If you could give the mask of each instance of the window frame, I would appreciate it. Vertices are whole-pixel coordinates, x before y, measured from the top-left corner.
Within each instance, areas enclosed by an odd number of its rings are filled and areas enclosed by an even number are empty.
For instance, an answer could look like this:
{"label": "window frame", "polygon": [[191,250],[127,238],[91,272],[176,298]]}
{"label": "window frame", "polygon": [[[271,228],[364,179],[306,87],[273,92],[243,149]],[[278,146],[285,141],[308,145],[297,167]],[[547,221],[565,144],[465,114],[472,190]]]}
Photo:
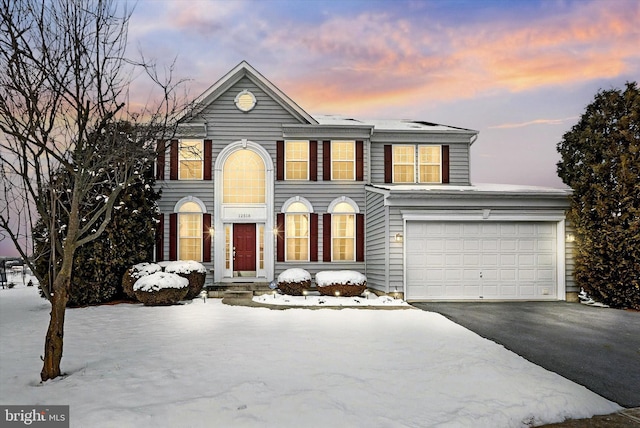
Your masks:
{"label": "window frame", "polygon": [[[442,161],[442,145],[426,144],[417,145],[417,154],[416,158],[417,164],[417,182],[421,184],[442,184],[442,172],[443,168]],[[437,146],[439,154],[437,163],[429,162],[422,163],[420,159],[420,149],[425,148],[431,148]],[[438,181],[422,181],[421,166],[433,166],[437,165],[439,170],[438,177]]]}
{"label": "window frame", "polygon": [[[391,183],[396,184],[443,184],[443,159],[442,161],[443,146],[438,144],[394,144],[392,147],[392,162]],[[396,147],[413,147],[413,181],[396,181],[396,165],[402,166],[410,165],[407,163],[396,163],[395,156],[395,151]],[[421,162],[420,157],[420,152],[422,148],[428,148],[430,147],[437,147],[439,150],[439,157],[438,162]],[[439,174],[438,181],[422,181],[421,166],[439,166]]]}
{"label": "window frame", "polygon": [[[199,262],[203,261],[204,244],[203,233],[203,229],[204,225],[203,218],[204,211],[198,202],[193,200],[186,200],[177,209],[177,260],[194,260]],[[197,241],[199,245],[199,253],[197,258],[183,258],[183,252],[182,243],[184,240]],[[197,220],[197,226],[198,230],[193,234],[187,235],[183,235],[182,221],[188,217],[187,216]],[[198,210],[183,210],[185,206],[189,207],[192,205],[198,207]]]}
{"label": "window frame", "polygon": [[[357,214],[359,213],[359,209],[356,203],[352,199],[345,197],[336,199],[332,202],[328,210],[331,215],[331,262],[344,262],[348,263],[357,261]],[[351,248],[353,256],[352,258],[343,258],[337,259],[335,256],[336,247],[334,242],[339,239],[349,239],[352,243]],[[336,233],[338,229],[336,223],[339,217],[349,217],[351,224],[351,228],[353,232],[351,236],[339,235]],[[350,207],[350,211],[340,211],[340,206],[344,204]]]}
{"label": "window frame", "polygon": [[[284,181],[310,181],[310,145],[309,140],[284,140]],[[302,159],[289,159],[287,155],[288,151],[287,148],[289,143],[306,143],[306,158]],[[306,178],[289,178],[289,170],[288,166],[290,162],[304,162],[306,165]]]}
{"label": "window frame", "polygon": [[[356,140],[331,140],[331,181],[356,181]],[[336,159],[336,154],[337,150],[334,147],[338,144],[343,144],[345,143],[350,143],[352,148],[352,159]],[[336,163],[351,163],[352,169],[352,178],[336,178],[336,172],[339,168],[336,168]]]}
{"label": "window frame", "polygon": [[[205,156],[204,151],[204,140],[200,139],[182,139],[178,141],[178,172],[177,179],[183,181],[204,181],[204,160]],[[199,177],[193,178],[194,177],[183,178],[183,171],[188,171],[183,168],[183,162],[193,162],[194,164],[199,161],[200,165],[200,171],[195,175],[199,175]],[[183,150],[187,151],[187,147],[183,147],[183,144],[188,143],[198,143],[200,152],[200,159],[195,158],[188,158],[183,155]]]}

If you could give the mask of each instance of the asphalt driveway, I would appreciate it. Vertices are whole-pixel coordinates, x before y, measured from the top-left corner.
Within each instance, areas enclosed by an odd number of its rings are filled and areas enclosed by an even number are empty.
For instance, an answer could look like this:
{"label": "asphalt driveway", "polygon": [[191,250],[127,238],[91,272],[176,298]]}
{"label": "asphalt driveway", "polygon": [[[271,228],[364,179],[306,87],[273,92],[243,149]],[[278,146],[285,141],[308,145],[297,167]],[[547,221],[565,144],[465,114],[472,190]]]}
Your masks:
{"label": "asphalt driveway", "polygon": [[587,306],[579,303],[555,302],[515,302],[439,303],[412,303],[416,308],[439,313],[484,337],[494,341],[534,363],[582,385],[604,397],[626,407],[640,407],[640,312],[627,311]]}

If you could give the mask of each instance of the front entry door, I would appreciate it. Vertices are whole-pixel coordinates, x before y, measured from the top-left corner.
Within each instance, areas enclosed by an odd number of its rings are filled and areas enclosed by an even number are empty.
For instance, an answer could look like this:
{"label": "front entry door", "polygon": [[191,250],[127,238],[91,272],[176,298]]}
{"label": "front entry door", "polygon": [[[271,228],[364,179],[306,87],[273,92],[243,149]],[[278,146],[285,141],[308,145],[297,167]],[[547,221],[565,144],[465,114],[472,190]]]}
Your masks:
{"label": "front entry door", "polygon": [[234,269],[239,275],[243,275],[239,272],[253,273],[255,277],[256,265],[256,225],[252,223],[250,224],[238,223],[233,225]]}

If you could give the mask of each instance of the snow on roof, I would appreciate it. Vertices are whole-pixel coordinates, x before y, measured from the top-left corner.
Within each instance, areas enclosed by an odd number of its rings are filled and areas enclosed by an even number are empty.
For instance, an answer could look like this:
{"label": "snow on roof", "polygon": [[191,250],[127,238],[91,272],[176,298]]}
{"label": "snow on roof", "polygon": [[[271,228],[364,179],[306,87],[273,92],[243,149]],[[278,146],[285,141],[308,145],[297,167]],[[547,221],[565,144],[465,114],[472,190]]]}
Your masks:
{"label": "snow on roof", "polygon": [[359,125],[370,126],[377,130],[402,131],[442,131],[455,132],[466,131],[476,133],[478,132],[468,129],[444,125],[424,121],[410,120],[380,119],[356,119],[338,115],[313,115],[320,125]]}
{"label": "snow on roof", "polygon": [[284,271],[278,276],[277,281],[278,283],[285,282],[298,282],[309,281],[311,280],[311,276],[309,272],[303,269],[299,268],[292,268]]}
{"label": "snow on roof", "polygon": [[479,183],[471,185],[419,185],[421,184],[381,185],[376,184],[374,187],[391,191],[408,192],[423,192],[444,193],[467,192],[472,193],[531,194],[567,195],[571,193],[571,189],[567,188],[563,189],[547,187],[522,185],[503,184]]}
{"label": "snow on roof", "polygon": [[183,261],[173,261],[169,263],[165,266],[165,272],[174,273],[190,274],[191,272],[206,273],[206,269],[205,266],[198,262],[191,260],[185,260]]}
{"label": "snow on roof", "polygon": [[188,279],[185,278],[173,273],[157,272],[150,275],[145,276],[136,281],[133,287],[134,290],[150,292],[156,291],[167,288],[175,288],[179,289],[188,287],[189,283]]}
{"label": "snow on roof", "polygon": [[328,286],[334,284],[353,284],[353,285],[366,283],[366,276],[359,272],[347,270],[342,270],[340,271],[323,271],[319,272],[315,275],[316,281],[316,285],[319,287]]}

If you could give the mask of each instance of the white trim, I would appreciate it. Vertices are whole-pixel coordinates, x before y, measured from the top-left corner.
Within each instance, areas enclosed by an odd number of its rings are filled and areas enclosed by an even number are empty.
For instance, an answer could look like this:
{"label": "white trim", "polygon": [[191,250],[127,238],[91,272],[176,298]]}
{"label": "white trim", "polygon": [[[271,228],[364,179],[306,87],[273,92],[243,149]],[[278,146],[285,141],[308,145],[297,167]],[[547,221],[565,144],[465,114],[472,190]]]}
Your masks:
{"label": "white trim", "polygon": [[352,206],[354,209],[356,214],[360,213],[360,210],[358,205],[354,200],[349,197],[343,195],[343,196],[337,198],[332,201],[329,205],[327,211],[328,213],[333,214],[334,212],[335,206],[340,203],[345,202]]}
{"label": "white trim", "polygon": [[283,204],[280,212],[286,214],[288,209],[290,205],[296,202],[300,202],[304,204],[307,208],[308,209],[308,213],[312,213],[314,212],[312,204],[305,198],[300,196],[294,196],[285,201]]}
{"label": "white trim", "polygon": [[[214,213],[214,228],[215,232],[214,247],[214,282],[233,282],[234,278],[225,278],[225,249],[226,245],[224,225],[242,222],[256,223],[256,227],[260,224],[264,224],[264,271],[261,280],[266,281],[272,281],[274,274],[275,257],[274,250],[275,246],[274,223],[274,185],[275,181],[273,161],[267,150],[259,144],[242,138],[229,144],[217,155],[214,167]],[[240,221],[230,218],[223,218],[223,207],[230,205],[222,203],[223,189],[223,173],[224,165],[230,155],[240,150],[251,150],[260,156],[265,165],[265,204],[250,204],[249,208],[263,207],[263,210],[254,210],[265,214],[263,218],[252,218],[248,221]],[[242,278],[246,281],[252,278]],[[256,236],[256,242],[260,237]]]}
{"label": "white trim", "polygon": [[566,222],[564,219],[557,222],[557,230],[556,232],[557,246],[557,300],[566,300],[566,255],[565,234]]}
{"label": "white trim", "polygon": [[199,205],[201,209],[201,213],[207,213],[207,210],[205,204],[198,198],[191,196],[186,196],[181,199],[175,204],[173,212],[175,213],[179,213],[180,211],[179,210],[182,205],[188,202],[193,202]]}
{"label": "white trim", "polygon": [[524,221],[522,222],[530,221],[537,222],[544,221],[557,222],[565,220],[564,212],[551,211],[533,212],[526,210],[510,210],[502,212],[496,209],[492,209],[487,212],[487,209],[476,209],[474,210],[464,210],[458,211],[444,210],[422,211],[409,211],[401,210],[401,215],[404,220],[415,221],[453,221],[457,222],[462,221]]}
{"label": "white trim", "polygon": [[[476,212],[450,212],[445,214],[445,212],[402,212],[403,230],[404,238],[402,256],[403,269],[402,273],[403,277],[403,292],[406,299],[407,297],[407,221],[415,222],[426,221],[441,222],[445,221],[460,222],[470,221],[480,223],[489,221],[510,222],[541,222],[556,223],[556,295],[554,300],[558,300],[562,301],[566,300],[566,256],[565,233],[565,220],[564,213],[556,215],[551,215],[548,213],[532,213],[523,211],[519,214],[503,215],[494,216],[490,210],[476,210]],[[483,219],[483,215],[489,217]]]}

